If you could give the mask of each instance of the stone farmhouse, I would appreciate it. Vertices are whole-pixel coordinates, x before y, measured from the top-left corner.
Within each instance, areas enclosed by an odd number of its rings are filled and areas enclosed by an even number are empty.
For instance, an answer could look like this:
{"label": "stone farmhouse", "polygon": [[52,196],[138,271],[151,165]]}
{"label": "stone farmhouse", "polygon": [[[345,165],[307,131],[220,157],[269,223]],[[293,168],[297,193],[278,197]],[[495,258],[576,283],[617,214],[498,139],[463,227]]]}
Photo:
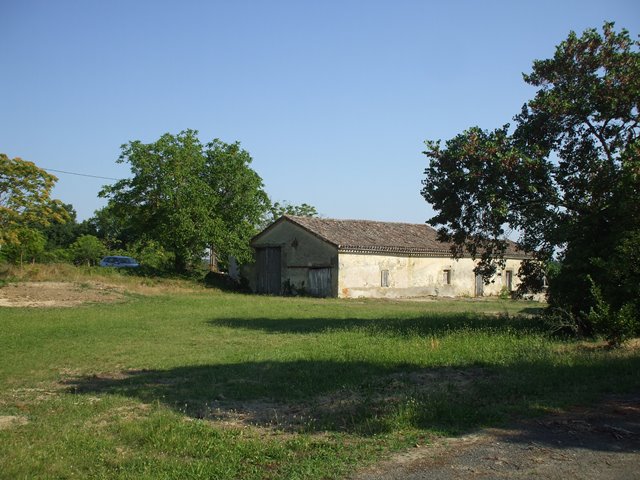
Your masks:
{"label": "stone farmhouse", "polygon": [[320,297],[356,298],[360,297],[391,298],[434,296],[475,296],[498,295],[502,290],[513,291],[519,283],[517,273],[524,255],[515,249],[515,244],[510,244],[507,252],[505,269],[497,273],[489,285],[485,285],[481,278],[473,273],[475,262],[470,258],[452,259],[448,244],[437,240],[435,230],[428,225],[355,220],[342,220],[284,215],[252,239],[251,244],[256,253],[256,263],[246,273],[253,291],[266,294],[304,293]]}

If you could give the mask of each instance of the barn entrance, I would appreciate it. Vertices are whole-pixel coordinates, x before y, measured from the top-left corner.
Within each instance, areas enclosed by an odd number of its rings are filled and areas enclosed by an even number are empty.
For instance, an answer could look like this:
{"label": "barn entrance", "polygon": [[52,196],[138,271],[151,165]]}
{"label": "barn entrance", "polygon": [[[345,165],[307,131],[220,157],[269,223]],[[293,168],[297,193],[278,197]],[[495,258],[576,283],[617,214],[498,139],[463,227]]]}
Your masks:
{"label": "barn entrance", "polygon": [[257,281],[257,292],[263,294],[279,295],[281,292],[281,247],[265,247],[256,249]]}
{"label": "barn entrance", "polygon": [[326,268],[310,268],[308,271],[308,289],[310,295],[318,297],[326,297],[331,296],[331,268]]}

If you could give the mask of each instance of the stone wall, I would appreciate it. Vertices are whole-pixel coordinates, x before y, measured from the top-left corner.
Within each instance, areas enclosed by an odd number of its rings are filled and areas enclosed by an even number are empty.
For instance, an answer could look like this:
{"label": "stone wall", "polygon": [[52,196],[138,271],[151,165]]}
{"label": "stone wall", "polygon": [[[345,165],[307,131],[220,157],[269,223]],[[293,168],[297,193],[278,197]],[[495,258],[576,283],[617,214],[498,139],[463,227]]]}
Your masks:
{"label": "stone wall", "polygon": [[[331,282],[329,296],[337,296],[338,274],[337,270],[338,262],[337,248],[299,226],[287,221],[275,224],[252,243],[253,248],[270,247],[281,247],[281,273],[283,285],[290,286],[303,292],[309,288],[309,269],[326,268],[330,269]],[[251,281],[253,289],[256,281]]]}

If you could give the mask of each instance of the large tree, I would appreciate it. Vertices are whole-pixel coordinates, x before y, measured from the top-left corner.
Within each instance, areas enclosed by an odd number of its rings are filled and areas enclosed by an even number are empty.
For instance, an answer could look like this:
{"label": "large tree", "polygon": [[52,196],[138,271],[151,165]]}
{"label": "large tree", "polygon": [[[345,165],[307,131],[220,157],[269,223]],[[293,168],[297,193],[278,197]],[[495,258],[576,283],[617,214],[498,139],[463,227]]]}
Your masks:
{"label": "large tree", "polygon": [[250,255],[248,241],[269,204],[260,177],[250,168],[251,156],[237,144],[228,144],[215,140],[203,146],[194,130],[186,130],[176,135],[166,134],[155,142],[147,144],[135,140],[124,145],[118,163],[129,163],[133,178],[121,180],[103,189],[100,195],[109,198],[108,217],[120,219],[117,231],[126,233],[127,241],[152,240],[174,255],[176,270],[182,271],[201,259],[206,247],[213,246],[220,255],[233,255],[244,261]]}
{"label": "large tree", "polygon": [[123,210],[120,205],[110,201],[107,205],[100,209],[95,211],[93,216],[82,223],[83,233],[91,234],[101,239],[106,246],[111,250],[121,249],[130,244],[135,242],[140,232],[136,225],[132,223],[129,213],[126,209]]}
{"label": "large tree", "polygon": [[573,32],[557,47],[553,58],[534,61],[531,73],[524,75],[524,80],[539,90],[515,118],[515,128],[511,133],[508,125],[493,131],[472,128],[441,145],[439,141],[428,141],[425,153],[430,160],[422,194],[437,212],[428,222],[438,227],[441,238],[454,241],[454,254],[470,253],[481,258],[478,270],[487,277],[501,264],[507,233],[518,232],[520,247],[534,258],[524,264],[522,273],[531,284],[539,280],[544,265],[556,254],[561,260],[560,274],[551,279],[549,295],[551,304],[570,310],[576,318],[585,319],[598,301],[607,302],[613,309],[640,312],[640,288],[628,279],[638,278],[637,255],[626,260],[622,254],[637,248],[640,228],[640,146],[639,139],[640,63],[639,42],[631,39],[626,29],[616,32],[612,23],[605,23],[602,34],[591,28],[579,36]]}
{"label": "large tree", "polygon": [[41,227],[41,231],[45,236],[47,240],[46,249],[51,250],[58,248],[65,248],[71,245],[79,236],[87,233],[88,226],[85,222],[77,223],[77,213],[71,204],[60,203],[56,208],[64,211],[58,213],[67,218],[67,221],[63,223],[59,222],[53,222],[48,226]]}
{"label": "large tree", "polygon": [[300,216],[307,217],[318,217],[318,210],[313,206],[307,203],[297,204],[293,204],[287,201],[283,201],[282,203],[275,201],[277,202],[272,203],[266,216],[263,220],[262,227],[265,227],[272,223],[284,215]]}
{"label": "large tree", "polygon": [[262,178],[250,167],[252,159],[248,152],[240,148],[240,143],[227,144],[216,139],[206,145],[204,152],[205,158],[205,182],[211,190],[215,204],[214,226],[210,239],[210,249],[219,257],[232,255],[241,262],[248,261],[252,258],[252,251],[248,241],[256,232],[262,218],[270,205],[270,201],[263,188]]}
{"label": "large tree", "polygon": [[55,176],[38,167],[34,163],[17,158],[10,159],[6,154],[0,154],[0,248],[5,244],[19,245],[25,236],[23,230],[47,227],[56,222],[64,223],[70,217],[61,202],[51,198],[51,191],[57,180]]}

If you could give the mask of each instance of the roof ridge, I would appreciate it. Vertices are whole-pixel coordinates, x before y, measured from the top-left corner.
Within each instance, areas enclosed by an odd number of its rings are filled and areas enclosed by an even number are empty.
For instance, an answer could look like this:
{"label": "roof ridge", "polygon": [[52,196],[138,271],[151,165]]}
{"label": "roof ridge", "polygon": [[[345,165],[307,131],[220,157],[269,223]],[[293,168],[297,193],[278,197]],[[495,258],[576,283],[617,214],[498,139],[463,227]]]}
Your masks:
{"label": "roof ridge", "polygon": [[329,218],[306,216],[301,216],[286,214],[282,215],[285,217],[295,219],[308,219],[324,221],[346,222],[369,223],[379,223],[401,225],[424,226],[431,228],[434,228],[426,222],[422,223],[403,222],[397,221],[376,220],[364,219],[347,219]]}

